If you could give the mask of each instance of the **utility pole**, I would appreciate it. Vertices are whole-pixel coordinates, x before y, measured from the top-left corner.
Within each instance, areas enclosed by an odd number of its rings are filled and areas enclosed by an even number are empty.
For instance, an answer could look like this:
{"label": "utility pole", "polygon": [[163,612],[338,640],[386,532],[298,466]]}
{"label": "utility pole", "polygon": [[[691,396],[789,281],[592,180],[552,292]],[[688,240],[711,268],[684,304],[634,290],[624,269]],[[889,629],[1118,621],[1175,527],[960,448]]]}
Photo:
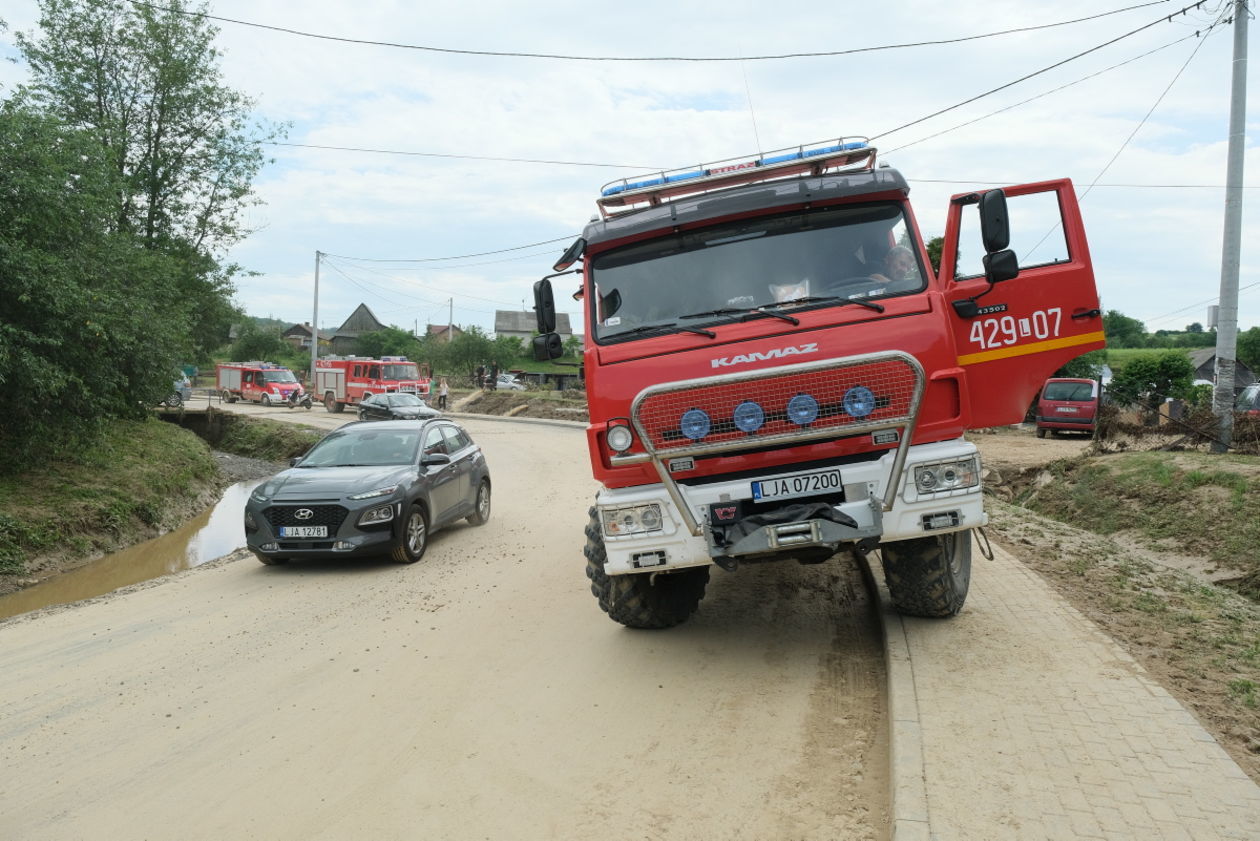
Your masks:
{"label": "utility pole", "polygon": [[312,399],[316,399],[313,393],[315,388],[316,366],[318,355],[319,329],[318,325],[319,299],[319,273],[322,254],[316,249],[315,256],[314,289],[314,303],[311,330],[311,361],[309,374],[312,392]]}
{"label": "utility pole", "polygon": [[453,340],[453,297],[448,300],[449,309],[448,320],[448,329],[447,333],[448,337],[448,344]]}
{"label": "utility pole", "polygon": [[1227,159],[1225,211],[1217,336],[1213,408],[1218,420],[1218,434],[1210,449],[1215,453],[1225,453],[1232,442],[1237,324],[1237,303],[1240,256],[1246,107],[1247,27],[1249,12],[1246,0],[1234,0],[1234,33],[1229,137]]}

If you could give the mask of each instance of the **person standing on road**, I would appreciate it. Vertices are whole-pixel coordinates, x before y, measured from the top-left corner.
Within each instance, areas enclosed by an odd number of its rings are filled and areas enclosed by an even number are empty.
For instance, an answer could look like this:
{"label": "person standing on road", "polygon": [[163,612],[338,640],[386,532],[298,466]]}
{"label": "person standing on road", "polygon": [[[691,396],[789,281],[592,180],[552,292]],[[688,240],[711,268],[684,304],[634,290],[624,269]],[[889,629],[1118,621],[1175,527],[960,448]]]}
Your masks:
{"label": "person standing on road", "polygon": [[446,378],[441,378],[439,382],[438,391],[438,410],[446,410],[448,394],[449,390]]}

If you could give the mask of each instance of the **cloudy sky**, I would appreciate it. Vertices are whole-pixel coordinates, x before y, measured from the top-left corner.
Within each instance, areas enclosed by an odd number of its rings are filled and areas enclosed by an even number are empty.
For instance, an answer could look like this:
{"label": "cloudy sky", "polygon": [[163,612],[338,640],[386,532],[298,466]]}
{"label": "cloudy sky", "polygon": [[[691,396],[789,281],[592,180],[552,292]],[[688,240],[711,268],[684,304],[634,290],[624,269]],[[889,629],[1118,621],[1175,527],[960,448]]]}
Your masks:
{"label": "cloudy sky", "polygon": [[[256,98],[259,117],[292,126],[256,185],[265,203],[248,214],[254,233],[228,256],[258,275],[239,279],[237,299],[251,315],[310,321],[316,250],[333,255],[320,265],[320,326],[333,329],[362,301],[384,322],[408,328],[449,322],[492,329],[495,310],[527,308],[530,288],[593,214],[599,187],[618,178],[852,135],[872,137],[884,160],[905,174],[924,237],[940,235],[949,195],[982,187],[1070,177],[1078,188],[1104,307],[1141,319],[1151,331],[1202,322],[1219,292],[1233,33],[1231,25],[1213,25],[1232,4],[1211,0],[1181,15],[1187,1],[1097,0],[982,0],[777,4],[740,0],[593,4],[488,0],[473,4],[311,0],[212,0],[209,11],[217,20],[226,82]],[[1260,160],[1254,140],[1260,119],[1260,94],[1253,62],[1249,83],[1246,188],[1239,298],[1239,328],[1260,325],[1260,236]],[[12,31],[32,31],[39,20],[35,0],[7,0],[0,56],[13,57]],[[577,61],[484,53],[528,53],[609,58],[742,58],[736,61]],[[439,51],[313,38],[244,24],[269,26],[336,38],[435,48]],[[0,80],[6,89],[24,79],[23,65],[4,62]],[[849,54],[767,59],[758,57],[843,51]]]}

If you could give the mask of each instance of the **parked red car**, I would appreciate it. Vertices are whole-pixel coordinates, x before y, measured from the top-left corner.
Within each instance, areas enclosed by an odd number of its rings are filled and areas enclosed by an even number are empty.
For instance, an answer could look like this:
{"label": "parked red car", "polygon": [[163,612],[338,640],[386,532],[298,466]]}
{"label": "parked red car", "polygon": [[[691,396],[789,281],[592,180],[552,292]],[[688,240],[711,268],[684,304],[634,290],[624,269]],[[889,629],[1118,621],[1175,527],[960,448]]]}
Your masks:
{"label": "parked red car", "polygon": [[1036,410],[1036,436],[1043,439],[1048,431],[1057,432],[1061,431],[1082,432],[1090,435],[1094,434],[1099,402],[1099,387],[1096,381],[1088,379],[1062,378],[1050,378],[1043,386]]}

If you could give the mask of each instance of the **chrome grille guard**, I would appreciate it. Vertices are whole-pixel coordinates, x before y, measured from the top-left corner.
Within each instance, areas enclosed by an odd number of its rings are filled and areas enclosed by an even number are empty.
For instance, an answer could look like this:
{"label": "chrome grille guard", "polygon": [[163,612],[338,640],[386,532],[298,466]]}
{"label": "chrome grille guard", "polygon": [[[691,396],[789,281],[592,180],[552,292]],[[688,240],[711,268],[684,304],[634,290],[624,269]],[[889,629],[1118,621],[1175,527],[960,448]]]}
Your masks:
{"label": "chrome grille guard", "polygon": [[[902,351],[885,351],[660,384],[643,389],[631,405],[631,423],[646,452],[611,456],[610,464],[620,466],[651,462],[692,535],[699,536],[704,532],[666,466],[666,459],[732,453],[779,444],[791,446],[818,440],[894,429],[899,431],[899,440],[882,505],[889,512],[895,498],[920,409],[926,378],[919,360]],[[780,430],[764,434],[737,434],[724,415],[720,431],[703,437],[717,440],[686,440],[677,429],[662,427],[662,417],[681,417],[680,406],[703,404],[707,398],[718,404],[729,404],[741,394],[730,393],[730,387],[757,383],[764,388],[750,394],[763,403],[765,390],[778,397],[804,387],[827,390],[838,399],[820,405],[831,408],[814,423],[793,427],[782,411],[771,415],[771,423]],[[838,396],[854,384],[867,385],[885,405],[877,404],[868,419],[856,419],[837,409],[843,399]]]}

